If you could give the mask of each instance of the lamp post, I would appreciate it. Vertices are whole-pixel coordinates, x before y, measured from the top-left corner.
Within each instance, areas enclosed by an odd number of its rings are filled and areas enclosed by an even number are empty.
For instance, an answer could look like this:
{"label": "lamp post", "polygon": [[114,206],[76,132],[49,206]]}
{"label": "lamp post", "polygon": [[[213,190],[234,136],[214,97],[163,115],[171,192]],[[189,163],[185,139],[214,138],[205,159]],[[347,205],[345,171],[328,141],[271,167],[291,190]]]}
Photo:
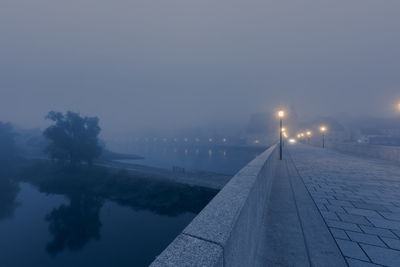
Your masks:
{"label": "lamp post", "polygon": [[283,125],[282,120],[285,115],[285,112],[283,110],[279,110],[278,112],[278,116],[280,120],[280,130],[279,128],[280,136],[280,147],[279,145],[280,149],[279,150],[280,160],[282,160],[282,139],[283,129]]}
{"label": "lamp post", "polygon": [[281,128],[282,136],[283,136],[282,139],[282,146],[284,149],[285,145],[285,140],[287,137],[287,135],[286,128],[284,127]]}
{"label": "lamp post", "polygon": [[320,130],[322,134],[322,147],[325,148],[325,133],[327,130],[328,129],[324,126],[322,126],[321,125]]}
{"label": "lamp post", "polygon": [[307,131],[306,134],[308,138],[308,144],[310,144],[310,138],[312,134],[312,132],[311,131]]}

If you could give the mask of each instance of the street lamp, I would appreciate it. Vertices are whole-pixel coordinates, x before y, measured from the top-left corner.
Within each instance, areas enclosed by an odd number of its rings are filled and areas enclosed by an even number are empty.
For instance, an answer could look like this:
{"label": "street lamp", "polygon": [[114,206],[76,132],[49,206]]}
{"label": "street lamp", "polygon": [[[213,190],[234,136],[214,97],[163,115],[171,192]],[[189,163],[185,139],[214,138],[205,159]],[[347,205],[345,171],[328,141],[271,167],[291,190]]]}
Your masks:
{"label": "street lamp", "polygon": [[308,138],[308,144],[310,144],[310,138],[312,134],[312,132],[311,131],[307,131],[306,134]]}
{"label": "street lamp", "polygon": [[325,148],[325,133],[327,130],[326,126],[322,126],[321,125],[320,130],[322,134],[322,147]]}
{"label": "street lamp", "polygon": [[279,150],[280,160],[282,160],[282,136],[283,130],[282,119],[284,118],[285,114],[284,110],[279,110],[277,114],[279,119],[280,119],[280,147],[279,145],[280,149]]}

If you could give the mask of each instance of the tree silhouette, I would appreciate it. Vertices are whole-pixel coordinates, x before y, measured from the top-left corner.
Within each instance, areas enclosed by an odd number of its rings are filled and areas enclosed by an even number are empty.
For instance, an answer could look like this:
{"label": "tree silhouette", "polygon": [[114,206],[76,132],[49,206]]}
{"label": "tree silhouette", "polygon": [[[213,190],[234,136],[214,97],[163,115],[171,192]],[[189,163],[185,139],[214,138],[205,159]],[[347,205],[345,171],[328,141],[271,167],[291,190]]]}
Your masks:
{"label": "tree silhouette", "polygon": [[100,236],[101,221],[100,223],[99,213],[102,206],[103,202],[100,198],[79,193],[74,195],[69,195],[70,203],[69,205],[62,204],[61,206],[51,211],[45,218],[49,223],[49,231],[53,236],[53,240],[48,243],[46,248],[49,253],[53,255],[57,254],[65,249],[74,250],[78,250],[84,246],[90,239],[98,240]]}
{"label": "tree silhouette", "polygon": [[46,117],[48,119],[54,122],[54,124],[48,127],[44,132],[44,136],[51,141],[46,148],[45,151],[52,159],[57,160],[62,163],[68,162],[72,165],[76,165],[84,161],[92,165],[93,160],[99,157],[102,149],[99,143],[98,136],[101,130],[98,124],[100,120],[96,117],[81,117],[78,113],[68,112],[65,115],[59,112],[50,111]]}
{"label": "tree silhouette", "polygon": [[0,221],[13,215],[14,211],[18,205],[16,198],[18,194],[20,189],[17,183],[10,180],[3,176],[2,177],[0,172]]}
{"label": "tree silhouette", "polygon": [[0,164],[4,163],[6,161],[13,159],[16,154],[16,149],[15,134],[10,123],[6,123],[0,122]]}

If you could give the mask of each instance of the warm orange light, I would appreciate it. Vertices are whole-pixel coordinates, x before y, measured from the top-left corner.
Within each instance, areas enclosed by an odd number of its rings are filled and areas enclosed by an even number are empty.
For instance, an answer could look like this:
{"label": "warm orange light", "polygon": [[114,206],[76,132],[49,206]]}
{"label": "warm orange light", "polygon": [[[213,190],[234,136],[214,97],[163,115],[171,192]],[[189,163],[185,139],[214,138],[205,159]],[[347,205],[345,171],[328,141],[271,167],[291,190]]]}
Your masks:
{"label": "warm orange light", "polygon": [[279,118],[283,118],[285,116],[285,112],[283,110],[279,110],[278,113],[277,112]]}
{"label": "warm orange light", "polygon": [[311,136],[312,132],[310,131],[308,131],[306,132],[307,136]]}
{"label": "warm orange light", "polygon": [[320,129],[321,132],[326,132],[327,130],[328,129],[324,126],[321,126]]}
{"label": "warm orange light", "polygon": [[286,128],[283,127],[281,131],[284,132],[286,132]]}

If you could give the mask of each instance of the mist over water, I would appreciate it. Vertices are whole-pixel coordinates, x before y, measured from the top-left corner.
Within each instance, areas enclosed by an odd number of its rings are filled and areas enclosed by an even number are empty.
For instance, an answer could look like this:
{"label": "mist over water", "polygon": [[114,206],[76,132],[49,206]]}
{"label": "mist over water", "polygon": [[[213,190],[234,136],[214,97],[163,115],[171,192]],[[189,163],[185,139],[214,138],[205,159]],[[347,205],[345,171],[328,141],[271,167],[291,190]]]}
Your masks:
{"label": "mist over water", "polygon": [[[43,0],[0,0],[0,266],[147,266],[164,250],[240,169],[284,135],[283,145],[301,143],[323,147],[336,143],[369,144],[381,146],[400,146],[400,0],[340,0],[332,1],[310,0],[297,1],[181,0],[73,0],[65,1]],[[279,129],[278,109],[283,115],[283,128]]]}

